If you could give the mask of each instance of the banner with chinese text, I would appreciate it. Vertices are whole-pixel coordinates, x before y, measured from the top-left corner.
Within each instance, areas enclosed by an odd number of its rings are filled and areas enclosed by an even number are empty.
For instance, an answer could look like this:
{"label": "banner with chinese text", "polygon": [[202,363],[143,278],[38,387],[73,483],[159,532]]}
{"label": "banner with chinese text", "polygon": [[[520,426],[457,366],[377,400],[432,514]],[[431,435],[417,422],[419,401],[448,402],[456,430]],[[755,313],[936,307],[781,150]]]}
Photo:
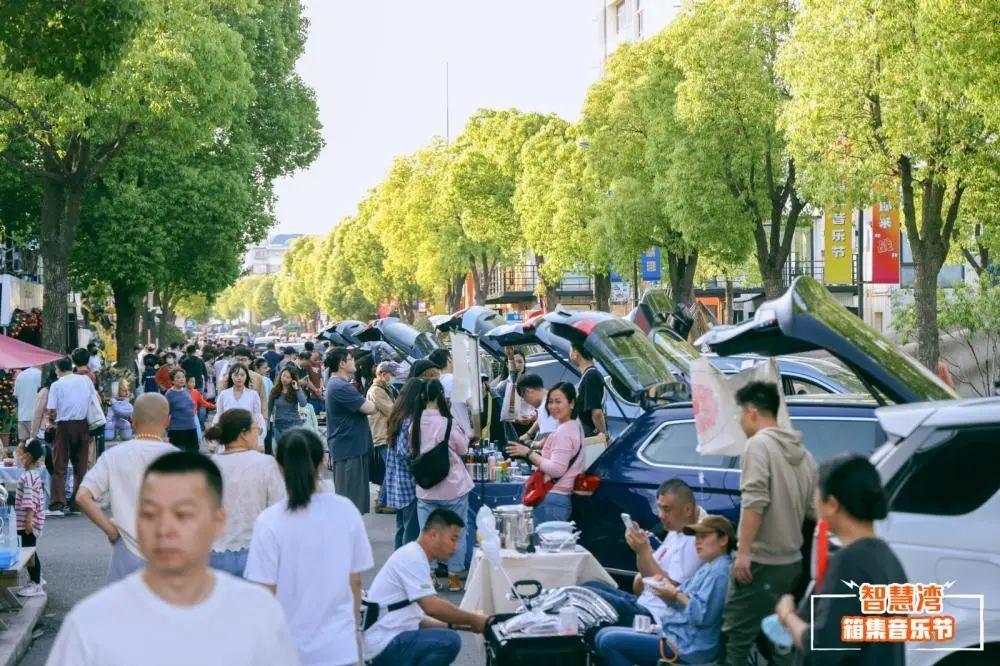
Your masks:
{"label": "banner with chinese text", "polygon": [[849,285],[853,283],[853,218],[850,204],[827,206],[825,213],[824,236],[824,283],[830,285]]}
{"label": "banner with chinese text", "polygon": [[888,199],[873,204],[872,241],[872,275],[871,282],[875,284],[900,284],[900,226],[899,209],[896,201]]}

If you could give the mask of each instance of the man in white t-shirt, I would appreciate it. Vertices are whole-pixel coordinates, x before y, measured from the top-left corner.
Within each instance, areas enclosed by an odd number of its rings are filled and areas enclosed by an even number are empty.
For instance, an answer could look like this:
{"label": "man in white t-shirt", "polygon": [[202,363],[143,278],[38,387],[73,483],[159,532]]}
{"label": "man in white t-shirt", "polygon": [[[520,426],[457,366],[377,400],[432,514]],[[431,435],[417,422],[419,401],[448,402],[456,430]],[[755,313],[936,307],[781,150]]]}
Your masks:
{"label": "man in white t-shirt", "polygon": [[57,379],[49,389],[47,405],[51,421],[56,424],[56,433],[52,448],[53,471],[51,478],[49,515],[63,515],[71,510],[76,498],[71,497],[67,506],[65,491],[68,466],[72,462],[74,472],[73,483],[75,495],[88,464],[90,439],[88,419],[88,410],[97,397],[94,383],[87,376],[74,373],[73,363],[68,357],[57,360],[56,369]]}
{"label": "man in white t-shirt", "polygon": [[660,615],[666,611],[665,602],[644,584],[643,578],[662,577],[675,586],[679,586],[688,580],[701,565],[695,547],[695,537],[683,534],[684,526],[698,522],[707,513],[696,505],[692,489],[681,479],[675,478],[661,483],[657,491],[657,502],[660,520],[667,532],[663,544],[654,550],[650,540],[652,535],[634,524],[625,534],[627,544],[636,554],[638,573],[633,582],[633,595],[600,583],[586,583],[585,586],[593,590],[614,606],[619,615],[618,625],[632,627],[635,615],[647,615],[657,624]]}
{"label": "man in white t-shirt", "polygon": [[38,434],[31,432],[31,426],[34,416],[34,410],[37,400],[37,395],[40,388],[42,379],[41,370],[37,367],[29,367],[18,373],[14,383],[13,391],[17,404],[18,434],[18,442],[23,443]]}
{"label": "man in white t-shirt", "polygon": [[[165,397],[158,393],[144,393],[137,398],[134,405],[132,421],[135,434],[133,438],[108,449],[97,461],[81,482],[77,500],[80,510],[105,533],[113,548],[107,579],[109,585],[142,568],[145,564],[138,542],[136,527],[139,495],[143,474],[152,461],[167,453],[177,451],[175,447],[163,441],[166,426],[169,420],[169,406]],[[106,516],[100,505],[110,503],[111,517]]]}
{"label": "man in white t-shirt", "polygon": [[[432,665],[453,663],[461,648],[461,640],[454,627],[459,626],[477,633],[484,632],[486,621],[485,615],[462,610],[435,594],[430,565],[430,560],[447,561],[455,551],[464,526],[463,518],[451,510],[440,508],[430,514],[418,539],[396,550],[386,562],[373,581],[365,601],[378,606],[377,621],[364,632],[365,656],[373,666],[389,666],[400,663],[416,663]],[[368,613],[375,612],[370,606]]]}
{"label": "man in white t-shirt", "polygon": [[547,393],[542,378],[536,374],[525,374],[517,380],[516,389],[523,403],[537,411],[537,417],[529,429],[519,438],[525,442],[530,442],[538,436],[548,435],[558,427],[558,421],[549,415],[546,405]]}
{"label": "man in white t-shirt", "polygon": [[46,663],[52,666],[178,666],[219,666],[225,664],[264,666],[300,663],[277,601],[264,589],[208,567],[211,542],[222,534],[226,516],[221,504],[222,482],[219,470],[209,458],[193,452],[176,451],[157,458],[141,477],[140,510],[137,527],[139,545],[148,562],[145,569],[84,599],[66,616]]}

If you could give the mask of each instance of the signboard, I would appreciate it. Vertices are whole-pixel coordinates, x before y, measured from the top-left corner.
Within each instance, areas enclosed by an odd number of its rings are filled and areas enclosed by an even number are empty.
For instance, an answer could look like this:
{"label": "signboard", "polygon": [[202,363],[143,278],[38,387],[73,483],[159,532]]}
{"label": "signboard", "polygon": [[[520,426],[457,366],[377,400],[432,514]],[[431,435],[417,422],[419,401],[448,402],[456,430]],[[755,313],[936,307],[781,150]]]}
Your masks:
{"label": "signboard", "polygon": [[659,282],[661,279],[661,263],[660,248],[654,247],[646,251],[642,256],[641,262],[642,268],[641,276],[643,281],[654,282]]}
{"label": "signboard", "polygon": [[872,277],[871,282],[875,284],[899,284],[901,255],[899,210],[897,201],[887,200],[878,202],[873,205],[872,242]]}
{"label": "signboard", "polygon": [[852,285],[853,267],[853,227],[852,210],[850,204],[829,205],[825,210],[824,239],[824,283],[830,285]]}

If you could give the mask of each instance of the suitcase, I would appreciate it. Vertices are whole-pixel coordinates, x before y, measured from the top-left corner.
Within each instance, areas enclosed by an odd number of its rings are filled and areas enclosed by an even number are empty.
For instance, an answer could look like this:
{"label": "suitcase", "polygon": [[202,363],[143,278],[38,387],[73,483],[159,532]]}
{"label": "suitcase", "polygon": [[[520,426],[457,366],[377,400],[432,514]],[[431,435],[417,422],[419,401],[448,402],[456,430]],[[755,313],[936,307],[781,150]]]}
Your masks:
{"label": "suitcase", "polygon": [[492,625],[513,616],[515,614],[500,614],[492,616],[484,635],[487,666],[585,666],[591,663],[590,652],[583,635],[567,636],[547,636],[508,638],[501,641],[494,633]]}

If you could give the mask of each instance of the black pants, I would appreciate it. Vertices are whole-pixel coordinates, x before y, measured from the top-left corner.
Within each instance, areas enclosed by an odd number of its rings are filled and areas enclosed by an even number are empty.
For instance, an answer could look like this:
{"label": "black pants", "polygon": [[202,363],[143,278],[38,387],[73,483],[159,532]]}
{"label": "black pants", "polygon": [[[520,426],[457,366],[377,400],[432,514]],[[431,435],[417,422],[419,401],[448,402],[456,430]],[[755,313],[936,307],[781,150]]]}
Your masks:
{"label": "black pants", "polygon": [[[30,579],[34,583],[39,583],[41,580],[41,568],[37,548],[34,555],[26,566]],[[34,533],[29,534],[22,530],[19,530],[18,533],[21,539],[21,543],[22,547],[35,547],[38,539]]]}
{"label": "black pants", "polygon": [[197,429],[186,429],[184,430],[168,430],[168,438],[171,444],[183,451],[197,452],[199,449]]}

